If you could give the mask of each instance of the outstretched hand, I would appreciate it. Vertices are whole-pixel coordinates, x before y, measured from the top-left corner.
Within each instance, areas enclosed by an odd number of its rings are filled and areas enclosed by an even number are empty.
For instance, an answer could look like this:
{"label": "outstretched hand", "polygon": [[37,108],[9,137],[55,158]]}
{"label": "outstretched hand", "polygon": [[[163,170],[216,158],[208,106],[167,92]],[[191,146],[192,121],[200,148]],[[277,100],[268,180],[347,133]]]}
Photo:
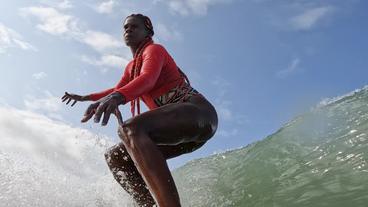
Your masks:
{"label": "outstretched hand", "polygon": [[85,96],[81,96],[76,94],[70,94],[67,92],[65,92],[64,96],[62,98],[62,102],[68,101],[66,103],[67,106],[73,99],[74,102],[70,105],[73,106],[79,101],[87,101],[88,99],[89,98]]}
{"label": "outstretched hand", "polygon": [[81,122],[86,122],[92,118],[93,115],[94,117],[94,121],[95,123],[99,123],[101,119],[101,118],[103,114],[103,117],[101,125],[103,126],[107,125],[108,122],[111,114],[115,115],[118,121],[119,125],[123,125],[123,121],[121,113],[119,110],[118,105],[122,103],[123,101],[122,97],[117,94],[110,94],[99,101],[90,105],[87,109]]}

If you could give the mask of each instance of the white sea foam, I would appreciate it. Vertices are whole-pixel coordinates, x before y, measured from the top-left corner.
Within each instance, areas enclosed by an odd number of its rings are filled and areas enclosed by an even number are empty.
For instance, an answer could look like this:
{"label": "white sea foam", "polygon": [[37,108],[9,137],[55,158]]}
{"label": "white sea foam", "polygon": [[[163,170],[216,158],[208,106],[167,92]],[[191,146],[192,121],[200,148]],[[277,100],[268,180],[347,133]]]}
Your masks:
{"label": "white sea foam", "polygon": [[326,106],[334,103],[343,99],[347,97],[352,96],[357,93],[365,90],[368,90],[368,85],[364,86],[363,88],[359,89],[355,89],[355,90],[343,95],[331,98],[325,98],[323,99],[318,103],[316,107],[317,107],[317,108]]}
{"label": "white sea foam", "polygon": [[63,123],[54,121],[44,116],[32,112],[24,111],[8,107],[0,107],[0,193],[0,200],[1,206],[46,206],[132,206],[130,199],[109,172],[103,156],[105,150],[110,144],[105,136],[98,137],[87,130],[72,127]]}

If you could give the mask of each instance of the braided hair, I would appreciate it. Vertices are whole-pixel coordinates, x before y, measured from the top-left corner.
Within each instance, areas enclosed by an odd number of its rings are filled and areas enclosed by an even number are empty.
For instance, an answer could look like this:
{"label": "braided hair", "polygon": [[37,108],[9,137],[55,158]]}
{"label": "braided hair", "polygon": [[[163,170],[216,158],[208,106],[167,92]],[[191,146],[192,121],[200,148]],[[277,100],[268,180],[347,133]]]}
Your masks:
{"label": "braided hair", "polygon": [[[147,37],[140,45],[134,55],[134,59],[131,73],[130,77],[130,81],[131,81],[138,77],[140,74],[143,63],[143,52],[146,47],[151,44],[153,44],[153,39],[152,41],[151,37]],[[131,101],[131,111],[133,118],[135,115],[135,108],[137,108],[137,113],[140,114],[140,99],[139,97]]]}
{"label": "braided hair", "polygon": [[146,16],[139,13],[137,14],[132,14],[126,17],[126,19],[130,17],[133,17],[141,19],[144,24],[145,27],[148,31],[151,38],[154,34],[153,26],[151,21],[149,17]]}
{"label": "braided hair", "polygon": [[[140,75],[141,69],[143,62],[143,57],[142,59],[144,49],[149,45],[154,43],[153,42],[152,37],[154,34],[153,26],[151,20],[147,16],[140,14],[132,14],[128,16],[127,15],[126,19],[130,17],[138,18],[139,19],[143,22],[145,27],[148,32],[149,36],[145,38],[146,39],[142,41],[138,47],[137,51],[135,52],[134,57],[133,65],[130,77],[130,81],[131,81],[136,78]],[[135,111],[137,107],[137,113],[140,114],[140,99],[139,97],[131,101],[131,111],[133,118],[135,115]]]}

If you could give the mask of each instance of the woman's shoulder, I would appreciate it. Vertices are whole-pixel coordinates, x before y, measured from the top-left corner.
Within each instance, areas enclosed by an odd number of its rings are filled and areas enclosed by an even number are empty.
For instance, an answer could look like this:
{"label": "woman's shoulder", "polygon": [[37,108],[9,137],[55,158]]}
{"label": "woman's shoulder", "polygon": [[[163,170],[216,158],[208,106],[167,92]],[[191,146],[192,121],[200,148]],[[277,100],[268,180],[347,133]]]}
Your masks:
{"label": "woman's shoulder", "polygon": [[128,74],[133,67],[134,63],[134,59],[132,60],[130,60],[125,66],[125,72],[128,72]]}
{"label": "woman's shoulder", "polygon": [[134,63],[134,59],[130,60],[126,65],[126,69],[127,68],[131,67]]}
{"label": "woman's shoulder", "polygon": [[143,53],[147,53],[145,54],[152,53],[163,53],[161,54],[167,53],[166,49],[160,44],[155,43],[148,45],[144,51]]}

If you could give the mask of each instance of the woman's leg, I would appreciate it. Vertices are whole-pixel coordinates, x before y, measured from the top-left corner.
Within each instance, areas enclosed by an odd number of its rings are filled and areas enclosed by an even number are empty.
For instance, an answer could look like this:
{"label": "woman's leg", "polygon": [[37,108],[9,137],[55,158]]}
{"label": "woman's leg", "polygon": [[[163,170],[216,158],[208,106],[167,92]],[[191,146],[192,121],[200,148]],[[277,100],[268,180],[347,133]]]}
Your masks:
{"label": "woman's leg", "polygon": [[[133,198],[139,206],[144,207],[149,207],[154,206],[155,202],[144,181],[142,177],[139,173],[132,160],[130,156],[127,152],[122,142],[108,149],[105,155],[106,160],[109,167],[114,177],[117,181]],[[185,143],[174,146],[165,145],[161,145],[157,146],[165,158],[165,159],[169,159],[183,154],[191,152],[201,147],[204,143],[196,144],[198,143]]]}
{"label": "woman's leg", "polygon": [[105,158],[108,165],[113,175],[116,180],[123,188],[126,191],[130,194],[139,206],[144,207],[152,207],[155,203],[155,202],[146,185],[142,177],[135,166],[123,143],[119,143],[108,150],[105,154]]}
{"label": "woman's leg", "polygon": [[124,139],[123,140],[125,146],[139,172],[142,176],[157,204],[161,207],[180,207],[180,202],[178,193],[172,177],[166,162],[162,154],[154,143],[147,135],[143,134],[129,134],[130,138]]}
{"label": "woman's leg", "polygon": [[210,113],[211,109],[203,108],[193,103],[183,103],[179,104],[170,104],[151,111],[146,112],[125,122],[118,132],[126,148],[137,168],[139,172],[142,176],[157,204],[161,207],[175,207],[180,206],[179,196],[174,181],[167,165],[166,160],[156,145],[176,145],[181,143],[196,142],[201,142],[210,138],[214,133],[217,127],[217,117],[216,112]]}

